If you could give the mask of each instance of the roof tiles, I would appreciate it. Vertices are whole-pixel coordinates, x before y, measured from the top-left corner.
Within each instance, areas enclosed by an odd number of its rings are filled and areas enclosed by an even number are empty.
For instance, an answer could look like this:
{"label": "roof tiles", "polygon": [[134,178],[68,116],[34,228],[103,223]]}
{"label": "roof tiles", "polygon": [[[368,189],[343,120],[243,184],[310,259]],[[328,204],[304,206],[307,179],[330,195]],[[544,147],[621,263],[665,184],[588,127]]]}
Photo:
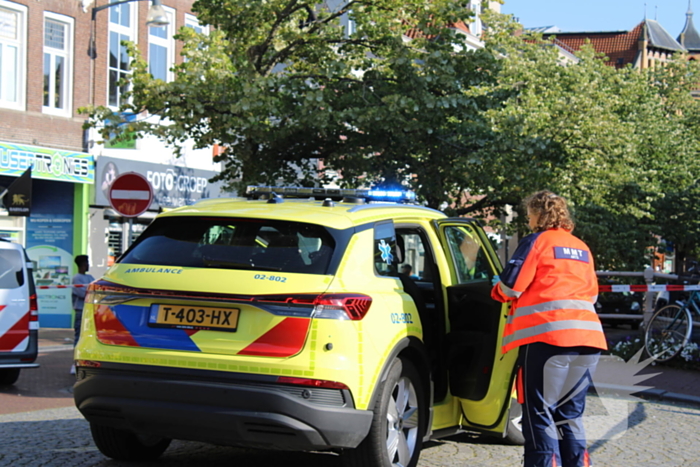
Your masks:
{"label": "roof tiles", "polygon": [[700,36],[693,23],[693,14],[690,8],[686,14],[686,22],[683,30],[678,37],[678,41],[690,52],[700,52]]}
{"label": "roof tiles", "polygon": [[578,51],[588,40],[597,52],[604,53],[608,58],[607,63],[617,67],[621,67],[629,63],[633,63],[639,50],[639,40],[642,30],[643,23],[641,23],[630,31],[592,32],[561,32],[554,35],[558,41],[564,44],[571,49]]}
{"label": "roof tiles", "polygon": [[619,67],[634,63],[640,51],[640,42],[646,33],[649,48],[661,49],[669,52],[684,51],[683,46],[670,36],[662,26],[656,21],[647,19],[643,21],[630,31],[586,32],[561,32],[554,34],[549,34],[545,36],[555,36],[557,40],[574,50],[579,50],[588,40],[596,51],[605,54],[608,58],[607,64]]}

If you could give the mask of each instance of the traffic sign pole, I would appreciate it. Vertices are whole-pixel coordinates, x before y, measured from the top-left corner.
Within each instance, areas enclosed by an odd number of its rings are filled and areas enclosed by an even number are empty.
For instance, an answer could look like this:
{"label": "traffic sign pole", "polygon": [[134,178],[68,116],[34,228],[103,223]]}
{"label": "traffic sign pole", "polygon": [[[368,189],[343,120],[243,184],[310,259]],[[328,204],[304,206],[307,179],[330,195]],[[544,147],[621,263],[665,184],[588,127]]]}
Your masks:
{"label": "traffic sign pole", "polygon": [[128,225],[127,231],[127,235],[125,245],[125,251],[130,247],[132,239],[133,225],[133,217],[129,217],[127,225]]}

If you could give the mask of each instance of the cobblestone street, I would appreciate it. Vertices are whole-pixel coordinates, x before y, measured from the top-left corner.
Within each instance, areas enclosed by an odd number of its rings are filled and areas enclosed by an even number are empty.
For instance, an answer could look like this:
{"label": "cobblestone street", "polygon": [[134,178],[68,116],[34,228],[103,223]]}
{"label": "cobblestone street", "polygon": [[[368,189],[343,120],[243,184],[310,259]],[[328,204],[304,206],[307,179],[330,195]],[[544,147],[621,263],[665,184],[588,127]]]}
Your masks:
{"label": "cobblestone street", "polygon": [[[586,413],[591,455],[597,467],[700,467],[700,445],[697,434],[700,420],[697,373],[649,366],[644,372],[661,373],[641,384],[654,388],[646,399],[621,399],[605,395],[590,395]],[[44,331],[40,356],[41,369],[24,372],[16,385],[0,392],[0,466],[87,466],[120,467],[132,464],[110,460],[101,454],[93,444],[88,424],[73,405],[71,390],[73,377],[68,374],[71,358],[70,331]],[[236,465],[240,466],[339,467],[341,463],[337,455],[330,453],[297,453],[249,450],[192,442],[174,441],[158,462],[137,464],[147,467],[164,465],[178,467],[201,465],[212,467]],[[521,465],[522,447],[498,444],[495,439],[465,433],[430,443],[425,446],[419,463],[419,467],[517,467]],[[665,391],[674,391],[675,401],[653,399]],[[685,405],[683,395],[693,403]]]}
{"label": "cobblestone street", "polygon": [[[698,443],[697,428],[700,423],[700,408],[675,404],[646,401],[629,403],[630,411],[627,430],[617,438],[593,442],[590,450],[597,467],[628,467],[632,466],[663,467],[700,466],[700,447]],[[124,466],[130,464],[108,460],[93,445],[87,423],[73,407],[0,415],[0,466]],[[247,450],[175,441],[158,462],[137,464],[141,466],[181,466],[206,465],[210,467],[238,465],[243,466],[276,466],[333,467],[341,465],[338,457],[332,454],[291,453]],[[498,445],[491,440],[467,434],[461,434],[450,438],[430,443],[424,450],[419,463],[421,467],[444,466],[467,467],[520,466],[522,447]],[[596,401],[591,400],[590,407],[596,407]]]}

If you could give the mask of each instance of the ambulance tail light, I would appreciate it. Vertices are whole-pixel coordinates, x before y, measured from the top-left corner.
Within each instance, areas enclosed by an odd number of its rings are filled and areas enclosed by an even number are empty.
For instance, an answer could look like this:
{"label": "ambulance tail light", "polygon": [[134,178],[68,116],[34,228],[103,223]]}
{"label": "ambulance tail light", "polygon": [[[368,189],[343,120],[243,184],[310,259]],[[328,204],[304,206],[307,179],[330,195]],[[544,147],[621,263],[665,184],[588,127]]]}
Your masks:
{"label": "ambulance tail light", "polygon": [[85,360],[75,360],[75,363],[76,367],[100,368],[101,366],[101,362],[97,361]]}
{"label": "ambulance tail light", "polygon": [[369,310],[373,299],[369,296],[361,294],[324,294],[317,297],[314,302],[314,308],[313,317],[321,319],[351,320],[355,321],[362,320]]}
{"label": "ambulance tail light", "polygon": [[38,301],[37,294],[32,294],[29,298],[30,313],[29,320],[31,322],[35,322],[39,321],[39,314]]}
{"label": "ambulance tail light", "polygon": [[284,377],[282,376],[277,378],[277,382],[282,384],[286,384],[297,385],[321,388],[335,389],[339,389],[343,390],[350,389],[344,383],[333,381],[320,380],[304,378],[288,377]]}
{"label": "ambulance tail light", "polygon": [[272,295],[255,297],[253,301],[256,305],[272,313],[283,316],[344,320],[362,320],[369,310],[373,299],[369,296],[355,293],[339,293],[335,294],[319,294]]}
{"label": "ambulance tail light", "polygon": [[137,292],[135,289],[118,285],[104,280],[99,280],[89,284],[87,288],[84,303],[92,305],[116,305],[131,300]]}

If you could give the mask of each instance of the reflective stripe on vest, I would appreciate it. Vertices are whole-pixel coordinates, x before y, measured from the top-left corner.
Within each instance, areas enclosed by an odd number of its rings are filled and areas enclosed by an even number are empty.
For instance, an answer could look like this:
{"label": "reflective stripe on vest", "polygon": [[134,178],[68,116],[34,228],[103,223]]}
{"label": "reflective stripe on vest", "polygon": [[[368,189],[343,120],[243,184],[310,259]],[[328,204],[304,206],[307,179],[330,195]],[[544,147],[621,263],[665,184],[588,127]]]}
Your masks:
{"label": "reflective stripe on vest", "polygon": [[503,346],[505,347],[512,342],[533,337],[555,331],[572,330],[598,331],[603,333],[602,325],[597,321],[565,320],[561,320],[542,324],[518,330],[511,334],[503,337]]}
{"label": "reflective stripe on vest", "polygon": [[515,319],[537,313],[544,312],[569,309],[574,310],[585,310],[595,313],[595,309],[593,303],[583,300],[567,300],[556,300],[533,305],[520,307],[516,308],[515,313],[507,318],[507,322],[508,324],[512,323]]}
{"label": "reflective stripe on vest", "polygon": [[505,296],[512,298],[519,298],[522,293],[523,292],[518,292],[512,289],[501,282],[497,285],[500,285],[501,290]]}

